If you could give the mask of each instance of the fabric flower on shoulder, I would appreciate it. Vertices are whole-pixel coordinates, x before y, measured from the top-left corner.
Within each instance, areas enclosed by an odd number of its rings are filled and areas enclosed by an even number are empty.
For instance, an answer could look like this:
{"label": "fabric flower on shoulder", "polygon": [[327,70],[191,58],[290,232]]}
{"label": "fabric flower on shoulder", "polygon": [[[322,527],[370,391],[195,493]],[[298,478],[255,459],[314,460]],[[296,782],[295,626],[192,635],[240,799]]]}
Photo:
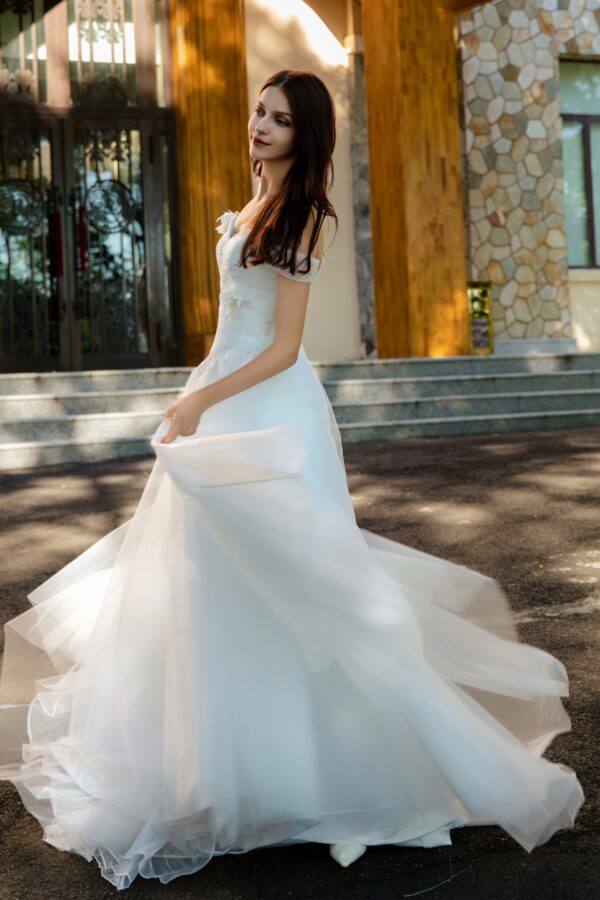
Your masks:
{"label": "fabric flower on shoulder", "polygon": [[222,214],[216,221],[219,222],[215,230],[221,234],[225,234],[230,225],[231,219],[237,215],[237,212],[228,210]]}

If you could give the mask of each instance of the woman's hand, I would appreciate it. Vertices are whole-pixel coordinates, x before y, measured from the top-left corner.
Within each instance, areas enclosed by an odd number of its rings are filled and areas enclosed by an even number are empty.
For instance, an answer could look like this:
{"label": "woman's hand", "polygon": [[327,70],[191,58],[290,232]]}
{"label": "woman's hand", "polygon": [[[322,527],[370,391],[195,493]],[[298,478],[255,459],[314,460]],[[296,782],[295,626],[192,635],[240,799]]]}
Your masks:
{"label": "woman's hand", "polygon": [[203,399],[202,389],[188,393],[171,404],[164,417],[172,419],[170,429],[160,443],[170,443],[178,436],[189,436],[195,433],[201,416],[207,407]]}

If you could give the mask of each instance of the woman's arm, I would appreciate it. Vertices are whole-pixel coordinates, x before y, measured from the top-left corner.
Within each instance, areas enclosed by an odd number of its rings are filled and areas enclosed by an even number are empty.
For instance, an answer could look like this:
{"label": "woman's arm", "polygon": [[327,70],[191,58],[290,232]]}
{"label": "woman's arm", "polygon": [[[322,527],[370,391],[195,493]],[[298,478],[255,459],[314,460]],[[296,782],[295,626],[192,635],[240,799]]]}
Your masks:
{"label": "woman's arm", "polygon": [[195,433],[201,415],[206,409],[283,371],[296,361],[301,341],[310,287],[309,283],[292,281],[284,276],[277,275],[277,302],[273,342],[254,358],[233,372],[222,378],[186,395],[175,402],[167,411],[167,416],[172,418],[171,428],[160,443],[170,443],[179,435],[187,436]]}
{"label": "woman's arm", "polygon": [[[296,362],[301,343],[309,297],[310,283],[298,282],[277,274],[277,298],[273,342],[254,358],[233,372],[218,380],[186,395],[175,402],[167,411],[167,416],[172,418],[171,428],[160,443],[170,443],[179,435],[187,436],[194,433],[203,412],[211,406],[253,386],[285,370]],[[306,228],[300,247],[300,252],[306,253],[302,246],[308,247],[308,236]]]}

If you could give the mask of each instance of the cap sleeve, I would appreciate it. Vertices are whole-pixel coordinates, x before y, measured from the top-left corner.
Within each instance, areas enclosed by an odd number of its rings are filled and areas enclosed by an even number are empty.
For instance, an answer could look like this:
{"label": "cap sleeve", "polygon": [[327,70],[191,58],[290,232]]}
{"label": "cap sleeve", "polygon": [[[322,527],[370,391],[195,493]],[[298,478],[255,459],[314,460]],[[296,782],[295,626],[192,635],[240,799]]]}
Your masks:
{"label": "cap sleeve", "polygon": [[[293,274],[287,269],[279,267],[275,267],[275,271],[283,276],[292,280],[310,283],[314,280],[321,267],[321,261],[318,257],[311,257],[310,271],[306,273],[300,273],[297,271]],[[302,254],[297,254],[298,259],[297,266],[304,268],[306,261],[306,256]]]}

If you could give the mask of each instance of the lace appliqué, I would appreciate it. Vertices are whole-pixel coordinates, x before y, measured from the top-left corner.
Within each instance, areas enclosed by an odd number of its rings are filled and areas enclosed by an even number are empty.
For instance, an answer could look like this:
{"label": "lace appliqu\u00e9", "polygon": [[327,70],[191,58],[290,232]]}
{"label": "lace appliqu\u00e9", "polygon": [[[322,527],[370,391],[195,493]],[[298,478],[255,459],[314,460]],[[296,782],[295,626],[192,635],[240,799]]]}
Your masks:
{"label": "lace appliqu\u00e9", "polygon": [[226,319],[230,319],[239,312],[239,307],[244,305],[251,306],[251,302],[248,298],[236,296],[234,292],[233,288],[222,290],[219,298],[221,306],[223,310],[223,314]]}

